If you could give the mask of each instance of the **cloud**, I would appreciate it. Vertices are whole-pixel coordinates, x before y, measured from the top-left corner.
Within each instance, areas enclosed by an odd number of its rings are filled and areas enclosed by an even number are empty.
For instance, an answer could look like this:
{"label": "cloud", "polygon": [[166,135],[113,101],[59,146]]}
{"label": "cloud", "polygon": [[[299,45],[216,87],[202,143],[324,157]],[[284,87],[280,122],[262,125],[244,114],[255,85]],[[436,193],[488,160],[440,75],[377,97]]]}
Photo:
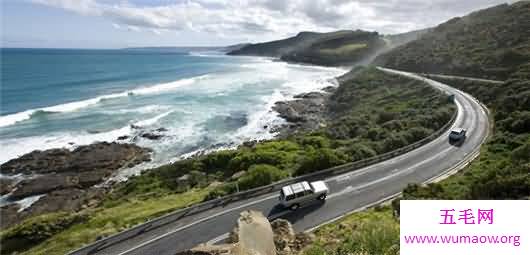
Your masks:
{"label": "cloud", "polygon": [[388,0],[384,1],[358,0],[243,0],[236,1],[224,0],[193,0],[169,1],[155,0],[151,1],[133,0],[116,2],[108,0],[30,0],[34,3],[59,8],[84,15],[105,17],[117,29],[126,29],[132,31],[149,31],[158,34],[168,31],[179,31],[186,30],[219,35],[263,40],[291,35],[303,30],[324,31],[343,29],[357,29],[374,30],[384,33],[398,33],[435,25],[455,16],[461,16],[471,11],[501,3],[504,0]]}

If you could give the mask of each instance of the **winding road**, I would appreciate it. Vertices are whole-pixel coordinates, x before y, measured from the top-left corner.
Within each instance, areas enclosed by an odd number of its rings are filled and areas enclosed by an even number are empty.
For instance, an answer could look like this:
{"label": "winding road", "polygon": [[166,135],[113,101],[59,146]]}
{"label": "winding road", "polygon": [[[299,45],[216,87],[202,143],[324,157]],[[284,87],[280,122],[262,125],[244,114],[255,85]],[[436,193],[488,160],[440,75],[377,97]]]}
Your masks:
{"label": "winding road", "polygon": [[309,230],[347,214],[362,209],[399,194],[407,184],[431,182],[455,172],[475,157],[488,134],[489,126],[487,110],[476,100],[469,95],[444,84],[410,73],[381,68],[379,69],[386,72],[426,81],[430,85],[455,96],[455,102],[458,108],[458,115],[452,127],[465,127],[468,131],[466,140],[460,144],[449,144],[447,132],[431,142],[414,150],[386,161],[324,180],[330,188],[330,193],[325,203],[317,203],[303,207],[294,212],[278,208],[278,193],[268,194],[236,202],[182,218],[158,228],[148,229],[140,234],[121,242],[103,247],[89,253],[78,251],[71,254],[94,254],[143,255],[148,254],[169,255],[207,242],[214,243],[225,239],[234,226],[241,211],[251,209],[260,211],[270,219],[283,218],[292,222],[296,231]]}

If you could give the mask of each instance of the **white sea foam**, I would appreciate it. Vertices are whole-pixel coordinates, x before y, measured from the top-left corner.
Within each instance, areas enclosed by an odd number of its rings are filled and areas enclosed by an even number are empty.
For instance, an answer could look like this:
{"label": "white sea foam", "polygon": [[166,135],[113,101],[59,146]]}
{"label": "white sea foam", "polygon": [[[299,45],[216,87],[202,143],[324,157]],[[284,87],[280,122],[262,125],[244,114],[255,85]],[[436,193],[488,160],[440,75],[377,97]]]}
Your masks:
{"label": "white sea foam", "polygon": [[203,76],[198,76],[193,78],[183,79],[178,80],[173,82],[165,83],[153,86],[135,89],[130,91],[129,94],[138,95],[142,95],[160,93],[171,91],[181,87],[191,85],[195,83],[197,81],[204,79],[208,77],[208,75],[201,75]]}
{"label": "white sea foam", "polygon": [[90,144],[96,142],[104,142],[102,141],[111,142],[117,140],[118,137],[130,134],[132,129],[129,125],[124,127],[107,132],[97,133],[89,133],[84,131],[78,132],[66,132],[62,133],[48,134],[45,136],[35,136],[19,138],[15,138],[0,140],[0,147],[7,148],[0,155],[0,164],[5,162],[11,159],[19,157],[36,149],[45,150],[55,148],[64,148],[71,149],[77,146]]}
{"label": "white sea foam", "polygon": [[37,202],[40,198],[44,196],[45,195],[37,195],[33,196],[27,197],[26,198],[16,201],[15,203],[19,204],[20,207],[19,208],[17,212],[21,212],[30,207],[33,203]]}
{"label": "white sea foam", "polygon": [[75,111],[84,108],[95,105],[105,100],[135,95],[142,95],[162,93],[174,90],[184,86],[192,85],[196,81],[204,79],[208,77],[208,75],[197,76],[197,77],[182,79],[176,81],[135,89],[128,91],[95,97],[90,99],[61,104],[53,106],[27,110],[25,111],[3,116],[0,116],[0,127],[10,126],[15,124],[18,122],[30,119],[32,115],[38,112],[55,112],[62,113]]}
{"label": "white sea foam", "polygon": [[140,121],[134,124],[134,125],[142,127],[148,126],[152,125],[156,123],[161,119],[167,116],[173,112],[174,111],[167,111],[167,112],[160,114],[156,116],[155,117]]}
{"label": "white sea foam", "polygon": [[286,100],[287,98],[281,91],[277,89],[272,95],[262,97],[263,104],[257,111],[249,112],[247,124],[236,131],[233,137],[240,141],[239,142],[252,139],[261,140],[269,139],[273,138],[276,134],[270,132],[270,129],[275,126],[278,126],[286,122],[281,118],[279,117],[277,112],[273,111],[272,108],[275,102],[282,101]]}
{"label": "white sea foam", "polygon": [[162,112],[167,111],[173,107],[169,105],[145,105],[147,106],[142,106],[137,108],[112,110],[105,110],[101,111],[101,113],[109,115],[122,114],[148,114]]}
{"label": "white sea foam", "polygon": [[[272,108],[275,102],[289,100],[296,94],[312,91],[331,85],[328,79],[344,72],[335,68],[314,68],[261,59],[248,58],[250,63],[244,64],[246,68],[233,72],[222,72],[131,90],[125,92],[48,108],[51,111],[74,111],[94,104],[94,112],[111,115],[120,113],[127,123],[120,122],[119,118],[108,126],[118,125],[108,132],[90,133],[82,127],[75,131],[62,131],[50,132],[35,136],[0,139],[0,147],[7,148],[0,156],[0,163],[32,151],[36,149],[43,150],[54,148],[72,148],[100,141],[116,141],[118,137],[127,135],[134,137],[139,131],[132,128],[130,124],[149,130],[153,126],[162,126],[168,129],[160,140],[153,141],[141,138],[131,140],[138,145],[154,149],[154,160],[147,165],[137,166],[119,173],[116,179],[123,179],[130,175],[138,173],[143,169],[165,163],[182,157],[184,153],[213,150],[232,148],[248,140],[272,139],[276,134],[269,132],[273,127],[285,123]],[[234,112],[244,112],[247,119],[243,126],[227,132],[208,131],[208,120],[217,116],[228,116]],[[28,113],[19,113],[0,117],[0,126],[11,125],[22,119],[30,118],[36,110]],[[159,97],[140,97],[147,94],[165,94],[174,91],[179,91],[175,94],[186,96],[185,100],[162,96],[158,102]],[[98,104],[103,98],[128,97],[135,100],[133,104],[125,100],[111,101],[105,104]],[[235,100],[241,100],[245,106],[239,105],[239,101],[230,101],[232,95],[236,95]],[[85,112],[92,114],[92,107]],[[181,90],[180,87],[193,86]],[[83,116],[85,111],[78,113]],[[103,129],[108,128],[102,123]],[[257,94],[262,96],[252,96]]]}

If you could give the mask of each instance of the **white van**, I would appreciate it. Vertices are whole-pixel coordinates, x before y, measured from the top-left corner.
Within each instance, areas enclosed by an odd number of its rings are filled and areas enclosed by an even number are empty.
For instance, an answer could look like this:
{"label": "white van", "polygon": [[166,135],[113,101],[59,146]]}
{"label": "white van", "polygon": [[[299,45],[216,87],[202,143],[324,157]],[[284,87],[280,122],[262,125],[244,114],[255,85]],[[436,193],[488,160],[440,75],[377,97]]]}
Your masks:
{"label": "white van", "polygon": [[279,198],[281,204],[285,207],[295,210],[299,208],[301,204],[315,199],[320,200],[325,200],[329,189],[326,184],[322,181],[317,181],[309,183],[305,181],[282,187]]}

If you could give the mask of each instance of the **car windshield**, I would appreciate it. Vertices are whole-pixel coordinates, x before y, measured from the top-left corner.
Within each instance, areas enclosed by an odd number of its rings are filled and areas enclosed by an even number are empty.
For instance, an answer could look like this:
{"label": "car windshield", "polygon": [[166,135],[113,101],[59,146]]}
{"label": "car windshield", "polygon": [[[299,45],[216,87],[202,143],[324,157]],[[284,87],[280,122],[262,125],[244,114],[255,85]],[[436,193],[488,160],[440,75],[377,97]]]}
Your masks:
{"label": "car windshield", "polygon": [[461,133],[458,131],[451,131],[451,134],[456,134],[457,135]]}

